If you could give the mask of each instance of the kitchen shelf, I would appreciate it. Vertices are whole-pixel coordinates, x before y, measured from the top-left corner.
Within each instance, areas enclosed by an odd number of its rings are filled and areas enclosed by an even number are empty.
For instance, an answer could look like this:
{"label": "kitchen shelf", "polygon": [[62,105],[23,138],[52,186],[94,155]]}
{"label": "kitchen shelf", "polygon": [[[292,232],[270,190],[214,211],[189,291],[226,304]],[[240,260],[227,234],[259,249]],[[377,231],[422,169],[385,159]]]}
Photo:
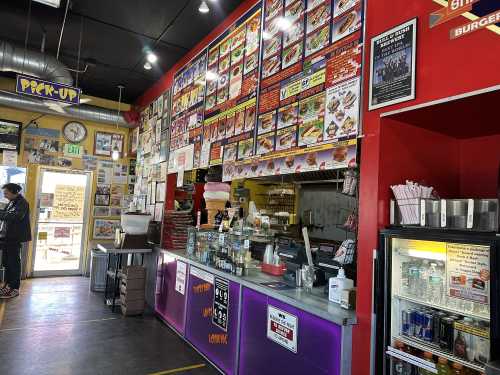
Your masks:
{"label": "kitchen shelf", "polygon": [[453,362],[459,363],[466,367],[473,369],[477,371],[484,372],[485,370],[485,366],[467,361],[453,355],[448,352],[442,350],[436,346],[424,341],[414,338],[403,336],[396,336],[393,340],[398,340],[412,347],[425,351],[429,352],[439,357],[443,357]]}
{"label": "kitchen shelf", "polygon": [[451,308],[447,306],[440,305],[427,302],[416,298],[400,295],[394,295],[395,298],[406,301],[425,306],[432,308],[441,310],[467,317],[471,317],[471,318],[489,322],[491,317],[480,314],[470,312],[466,312],[458,309]]}

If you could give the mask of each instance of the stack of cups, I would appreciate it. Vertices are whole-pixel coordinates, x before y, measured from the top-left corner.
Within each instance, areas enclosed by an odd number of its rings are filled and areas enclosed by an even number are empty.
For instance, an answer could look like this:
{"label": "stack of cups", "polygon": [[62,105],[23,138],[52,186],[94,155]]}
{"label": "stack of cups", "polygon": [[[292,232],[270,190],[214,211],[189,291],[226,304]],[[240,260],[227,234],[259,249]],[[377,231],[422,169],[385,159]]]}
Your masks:
{"label": "stack of cups", "polygon": [[230,198],[230,185],[225,183],[211,182],[207,182],[205,185],[205,191],[203,195],[205,200],[208,213],[208,224],[214,225],[216,213],[220,210],[224,210],[226,203]]}

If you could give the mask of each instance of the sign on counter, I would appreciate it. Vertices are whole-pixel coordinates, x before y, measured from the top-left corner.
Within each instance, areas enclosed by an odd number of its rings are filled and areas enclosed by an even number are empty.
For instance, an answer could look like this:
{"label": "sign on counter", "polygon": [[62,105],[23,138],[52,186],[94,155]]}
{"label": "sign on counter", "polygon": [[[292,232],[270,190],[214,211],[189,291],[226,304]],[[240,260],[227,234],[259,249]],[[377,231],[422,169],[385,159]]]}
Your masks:
{"label": "sign on counter", "polygon": [[415,98],[415,74],[417,18],[395,27],[371,39],[370,77],[369,94],[369,110],[371,110],[406,101],[411,100]]}
{"label": "sign on counter", "polygon": [[218,327],[227,332],[229,312],[229,282],[226,280],[221,278],[215,277],[215,281],[213,306],[212,323]]}
{"label": "sign on counter", "polygon": [[210,273],[195,267],[190,267],[190,274],[196,277],[209,283],[209,284],[213,284],[214,282],[214,275]]}
{"label": "sign on counter", "polygon": [[298,318],[294,315],[286,312],[270,305],[268,305],[267,330],[267,338],[275,342],[289,350],[297,354],[297,351]]}
{"label": "sign on counter", "polygon": [[474,244],[469,244],[447,243],[447,273],[448,295],[454,297],[472,301],[477,303],[488,304],[489,300],[490,268],[489,265],[490,247]]}
{"label": "sign on counter", "polygon": [[58,83],[43,80],[33,77],[22,75],[17,75],[16,92],[22,94],[39,97],[39,98],[46,99],[72,104],[80,104],[80,89],[75,87]]}
{"label": "sign on counter", "polygon": [[175,286],[175,290],[179,293],[183,295],[185,294],[185,285],[186,279],[187,267],[186,263],[179,261],[177,261],[176,280]]}

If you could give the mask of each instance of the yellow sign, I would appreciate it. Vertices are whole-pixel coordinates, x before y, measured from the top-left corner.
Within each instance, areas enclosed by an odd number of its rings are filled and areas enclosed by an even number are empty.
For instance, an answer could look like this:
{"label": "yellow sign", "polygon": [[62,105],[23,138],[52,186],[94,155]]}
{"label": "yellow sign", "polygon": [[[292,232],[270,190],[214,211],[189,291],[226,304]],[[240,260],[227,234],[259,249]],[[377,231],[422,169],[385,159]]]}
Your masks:
{"label": "yellow sign", "polygon": [[83,208],[85,187],[81,186],[61,185],[56,185],[55,189],[53,207],[51,218],[54,219],[65,219],[63,220],[79,219],[83,219]]}
{"label": "yellow sign", "polygon": [[309,89],[325,83],[326,75],[326,69],[322,69],[312,74],[297,81],[291,83],[282,88],[280,94],[280,100],[282,101],[290,97],[295,96]]}
{"label": "yellow sign", "polygon": [[48,235],[47,232],[39,232],[38,235],[38,240],[47,240]]}

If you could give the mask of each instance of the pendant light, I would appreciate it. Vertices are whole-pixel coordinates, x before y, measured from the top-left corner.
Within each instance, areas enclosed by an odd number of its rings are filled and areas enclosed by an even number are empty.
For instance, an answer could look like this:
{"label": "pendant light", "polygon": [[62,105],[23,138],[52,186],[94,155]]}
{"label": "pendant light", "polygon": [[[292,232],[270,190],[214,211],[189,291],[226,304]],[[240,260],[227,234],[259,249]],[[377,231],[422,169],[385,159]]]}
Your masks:
{"label": "pendant light", "polygon": [[[118,111],[118,114],[116,124],[116,129],[118,132],[118,118],[120,115],[121,105],[122,95],[122,91],[124,88],[124,86],[122,85],[118,85],[119,91]],[[112,154],[112,159],[113,161],[117,161],[120,157],[120,151],[117,144],[116,143],[113,147]]]}
{"label": "pendant light", "polygon": [[209,8],[206,2],[207,1],[202,1],[198,10],[199,10],[200,13],[208,13],[210,9]]}

